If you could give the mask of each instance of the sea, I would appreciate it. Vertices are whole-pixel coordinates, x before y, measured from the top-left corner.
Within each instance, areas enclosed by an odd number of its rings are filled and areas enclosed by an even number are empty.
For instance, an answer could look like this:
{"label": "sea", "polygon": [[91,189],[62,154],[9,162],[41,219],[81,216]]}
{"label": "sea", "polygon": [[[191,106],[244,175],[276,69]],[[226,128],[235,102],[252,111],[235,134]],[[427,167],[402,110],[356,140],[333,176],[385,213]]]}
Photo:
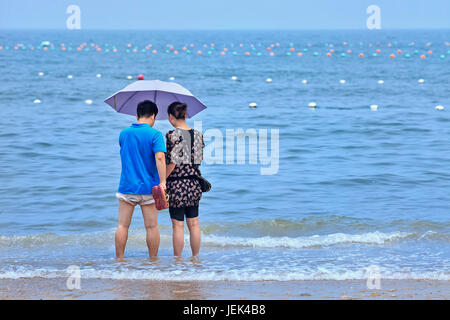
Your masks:
{"label": "sea", "polygon": [[[241,281],[338,280],[378,278],[399,279],[450,280],[450,30],[256,31],[189,31],[1,30],[0,37],[0,279],[68,277],[73,268],[79,268],[81,278],[122,279]],[[124,261],[115,260],[114,236],[118,215],[117,191],[121,169],[118,139],[120,131],[135,121],[133,116],[118,113],[103,100],[135,81],[140,73],[146,78],[177,82],[187,88],[208,107],[188,121],[188,125],[201,123],[202,133],[223,134],[222,146],[225,151],[227,129],[258,134],[267,129],[269,146],[279,162],[272,174],[262,174],[261,169],[268,166],[258,159],[257,163],[250,162],[250,145],[245,145],[245,163],[234,158],[226,160],[226,152],[215,154],[205,154],[202,173],[212,184],[211,191],[204,194],[200,204],[201,250],[198,259],[191,259],[188,229],[182,259],[173,258],[170,217],[166,209],[158,214],[161,242],[158,260],[149,260],[140,208],[135,209]],[[154,126],[164,134],[172,128],[168,121],[158,121]],[[219,139],[205,139],[206,149]]]}

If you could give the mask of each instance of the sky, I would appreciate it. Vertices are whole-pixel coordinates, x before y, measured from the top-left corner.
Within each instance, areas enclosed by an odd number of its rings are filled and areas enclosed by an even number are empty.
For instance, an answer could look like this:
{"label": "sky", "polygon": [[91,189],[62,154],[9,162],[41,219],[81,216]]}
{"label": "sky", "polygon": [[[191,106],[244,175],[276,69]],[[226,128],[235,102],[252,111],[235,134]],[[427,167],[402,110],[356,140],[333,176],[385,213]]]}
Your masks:
{"label": "sky", "polygon": [[81,29],[120,30],[165,30],[170,29],[209,30],[224,29],[247,30],[262,30],[273,29],[298,30],[325,29],[329,30],[342,29],[366,29],[366,21],[369,16],[366,12],[367,6],[376,5],[381,8],[381,29],[416,29],[441,28],[450,29],[450,0],[276,0],[128,0],[124,1],[106,0],[0,0],[0,29],[66,29],[66,21],[70,15],[66,11],[69,5],[79,5],[81,12]]}

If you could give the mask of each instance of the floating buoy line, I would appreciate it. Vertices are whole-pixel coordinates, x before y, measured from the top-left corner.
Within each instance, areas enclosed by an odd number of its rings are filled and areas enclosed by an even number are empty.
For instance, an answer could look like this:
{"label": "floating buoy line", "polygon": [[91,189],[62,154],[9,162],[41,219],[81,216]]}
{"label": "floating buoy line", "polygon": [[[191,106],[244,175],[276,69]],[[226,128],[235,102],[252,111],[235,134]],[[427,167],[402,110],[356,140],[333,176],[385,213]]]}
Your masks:
{"label": "floating buoy line", "polygon": [[[132,75],[127,75],[124,79],[131,80],[135,79],[140,80],[144,80],[144,75],[140,74],[134,78]],[[371,104],[369,109],[376,112],[379,108],[377,104]],[[313,109],[317,108],[317,102],[310,102],[308,105],[309,108]],[[258,103],[254,102],[249,103],[249,108],[258,108]],[[443,105],[435,106],[435,110],[441,111],[445,109]],[[45,77],[47,74],[41,71],[37,73],[37,77]],[[421,78],[417,80],[417,83],[421,85],[425,83],[425,79]],[[93,104],[93,100],[87,98],[84,102],[89,105]],[[42,103],[41,99],[33,99],[33,103],[37,104]],[[299,82],[305,85],[309,83],[307,79],[304,79]],[[236,76],[231,76],[231,81],[235,82],[239,78]],[[274,79],[270,78],[266,78],[266,83],[272,83]],[[94,76],[99,79],[103,77],[99,72]],[[341,84],[345,84],[348,82],[342,78],[339,82]],[[378,80],[377,83],[381,85],[384,84],[384,80]],[[69,79],[74,79],[73,75],[67,75],[66,78]],[[170,81],[174,81],[175,77],[172,76],[167,79]]]}
{"label": "floating buoy line", "polygon": [[[0,51],[13,51],[17,52],[24,51],[54,52],[58,51],[65,52],[75,52],[116,53],[121,52],[130,53],[144,53],[152,55],[165,54],[180,55],[184,54],[202,56],[243,56],[247,57],[254,56],[258,57],[265,56],[280,56],[303,57],[307,56],[318,57],[338,57],[343,58],[354,57],[360,59],[366,59],[372,57],[386,57],[390,59],[396,59],[401,57],[408,60],[414,58],[425,60],[435,57],[445,61],[450,54],[450,42],[446,41],[441,44],[434,44],[434,49],[431,42],[419,45],[415,42],[404,43],[400,44],[398,42],[383,44],[379,42],[362,43],[362,42],[351,44],[347,42],[338,43],[306,44],[301,44],[290,42],[286,46],[279,43],[264,44],[260,43],[255,44],[233,43],[220,46],[214,43],[174,45],[170,44],[156,46],[152,44],[138,45],[130,43],[117,45],[108,43],[90,43],[84,42],[80,44],[53,43],[49,41],[42,41],[39,45],[18,43],[12,44],[0,44]],[[319,50],[320,46],[324,49]]]}

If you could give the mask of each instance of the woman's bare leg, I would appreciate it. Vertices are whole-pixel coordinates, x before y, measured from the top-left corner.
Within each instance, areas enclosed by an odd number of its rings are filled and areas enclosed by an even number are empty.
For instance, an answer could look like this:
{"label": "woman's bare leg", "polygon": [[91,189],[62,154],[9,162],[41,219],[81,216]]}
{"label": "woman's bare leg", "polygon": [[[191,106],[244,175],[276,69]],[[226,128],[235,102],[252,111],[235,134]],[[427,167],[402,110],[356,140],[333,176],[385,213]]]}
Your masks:
{"label": "woman's bare leg", "polygon": [[173,244],[174,256],[181,256],[182,251],[184,246],[184,221],[180,221],[175,219],[170,219],[172,220],[173,232]]}
{"label": "woman's bare leg", "polygon": [[199,221],[198,217],[194,217],[196,218],[188,218],[186,219],[188,227],[190,234],[190,243],[193,257],[194,256],[198,256],[200,248],[201,237],[201,233],[199,225]]}

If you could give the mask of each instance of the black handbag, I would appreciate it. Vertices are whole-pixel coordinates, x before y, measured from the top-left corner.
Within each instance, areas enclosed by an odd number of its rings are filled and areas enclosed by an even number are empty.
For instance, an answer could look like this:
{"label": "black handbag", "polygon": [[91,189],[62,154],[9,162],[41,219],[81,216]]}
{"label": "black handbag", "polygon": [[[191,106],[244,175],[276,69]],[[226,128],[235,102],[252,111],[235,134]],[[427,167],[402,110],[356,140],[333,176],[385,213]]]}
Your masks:
{"label": "black handbag", "polygon": [[[201,176],[201,173],[199,169],[200,174],[199,176],[195,176],[200,185],[202,193],[203,192],[209,192],[211,189],[211,184],[208,180]],[[195,150],[194,145],[194,130],[192,129],[190,130],[191,140],[191,160],[194,165],[194,154]]]}
{"label": "black handbag", "polygon": [[211,183],[203,177],[202,176],[198,176],[196,177],[199,182],[201,189],[202,192],[209,192],[211,189]]}

